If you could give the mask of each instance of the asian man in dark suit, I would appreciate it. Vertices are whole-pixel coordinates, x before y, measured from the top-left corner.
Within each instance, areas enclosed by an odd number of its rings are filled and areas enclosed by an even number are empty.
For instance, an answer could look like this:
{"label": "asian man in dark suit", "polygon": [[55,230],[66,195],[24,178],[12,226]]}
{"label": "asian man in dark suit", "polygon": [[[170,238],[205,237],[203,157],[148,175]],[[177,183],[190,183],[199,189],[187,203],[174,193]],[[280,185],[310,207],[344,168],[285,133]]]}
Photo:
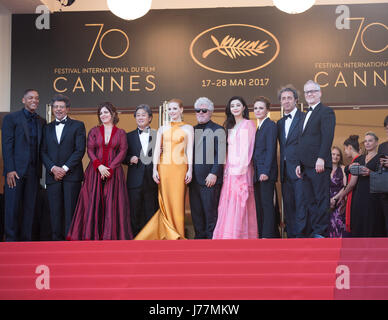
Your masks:
{"label": "asian man in dark suit", "polygon": [[331,152],[331,148],[334,136],[335,126],[336,120],[334,111],[320,102],[322,93],[319,85],[310,79],[304,86],[305,99],[309,106],[308,111],[305,117],[299,138],[297,152],[299,164],[296,169],[296,175],[302,179],[302,185],[308,213],[307,221],[311,221],[312,232],[309,237],[319,238],[326,237],[328,232],[329,220],[330,196],[330,176],[332,165]]}
{"label": "asian man in dark suit", "polygon": [[84,123],[80,121],[72,119],[67,115],[70,110],[70,100],[64,95],[59,94],[54,96],[51,102],[52,109],[55,119],[44,128],[41,156],[46,169],[46,176],[47,194],[50,211],[50,217],[52,233],[52,240],[59,241],[64,241],[70,227],[84,175],[82,161],[85,152],[86,144],[86,136]]}
{"label": "asian man in dark suit", "polygon": [[23,95],[22,102],[25,106],[22,110],[10,113],[4,117],[2,128],[2,147],[4,166],[4,174],[6,181],[4,188],[5,202],[5,237],[6,241],[32,241],[32,229],[35,212],[37,194],[42,170],[40,155],[40,149],[42,138],[42,129],[46,121],[36,113],[39,103],[39,95],[37,91],[33,89],[26,89]]}
{"label": "asian man in dark suit", "polygon": [[303,199],[302,181],[296,175],[296,168],[298,164],[297,155],[297,147],[300,133],[304,118],[304,113],[297,109],[298,95],[297,90],[290,85],[281,89],[278,95],[284,115],[277,123],[278,133],[278,138],[280,150],[280,178],[282,189],[283,207],[287,236],[289,238],[304,237],[306,225],[305,217],[306,213],[305,206]]}
{"label": "asian man in dark suit", "polygon": [[150,124],[152,120],[152,111],[150,107],[144,103],[136,107],[134,115],[138,127],[127,134],[128,149],[124,164],[128,165],[127,181],[127,185],[130,207],[130,215],[132,231],[135,237],[159,208],[158,197],[158,186],[154,181],[152,177],[153,169],[153,164],[152,160],[154,147],[156,142],[156,130],[150,129]]}
{"label": "asian man in dark suit", "polygon": [[277,159],[277,126],[268,116],[270,109],[270,101],[265,97],[260,96],[254,100],[254,112],[255,116],[259,121],[259,126],[256,132],[254,153],[253,157],[255,174],[254,175],[256,208],[259,234],[259,238],[275,238],[279,237],[279,230],[277,224],[277,220],[274,202],[275,184],[278,176]]}
{"label": "asian man in dark suit", "polygon": [[223,183],[223,164],[225,163],[226,151],[226,134],[223,127],[213,122],[211,118],[214,109],[214,105],[212,101],[205,97],[200,97],[195,101],[194,106],[198,123],[194,128],[195,132],[194,143],[194,152],[193,157],[194,161],[193,168],[193,179],[189,186],[190,204],[192,218],[195,231],[195,239],[212,239],[218,216],[218,207],[222,183]]}

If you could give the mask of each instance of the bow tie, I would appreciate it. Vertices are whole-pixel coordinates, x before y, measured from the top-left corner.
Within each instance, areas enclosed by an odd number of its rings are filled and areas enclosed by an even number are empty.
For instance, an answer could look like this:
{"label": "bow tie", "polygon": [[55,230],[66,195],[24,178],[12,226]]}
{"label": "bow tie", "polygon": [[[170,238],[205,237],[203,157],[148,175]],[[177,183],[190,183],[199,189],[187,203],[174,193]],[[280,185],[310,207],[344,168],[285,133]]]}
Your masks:
{"label": "bow tie", "polygon": [[288,118],[292,119],[292,115],[290,114],[286,115],[284,115],[284,117],[287,121],[287,117]]}
{"label": "bow tie", "polygon": [[310,112],[311,111],[312,113],[313,109],[314,108],[310,107],[307,109],[307,112]]}
{"label": "bow tie", "polygon": [[144,133],[148,133],[149,131],[149,127],[145,128],[144,130],[142,130],[138,128],[138,132],[140,136],[144,131]]}
{"label": "bow tie", "polygon": [[56,125],[63,124],[67,123],[66,122],[66,118],[65,120],[58,121],[57,119],[56,124]]}

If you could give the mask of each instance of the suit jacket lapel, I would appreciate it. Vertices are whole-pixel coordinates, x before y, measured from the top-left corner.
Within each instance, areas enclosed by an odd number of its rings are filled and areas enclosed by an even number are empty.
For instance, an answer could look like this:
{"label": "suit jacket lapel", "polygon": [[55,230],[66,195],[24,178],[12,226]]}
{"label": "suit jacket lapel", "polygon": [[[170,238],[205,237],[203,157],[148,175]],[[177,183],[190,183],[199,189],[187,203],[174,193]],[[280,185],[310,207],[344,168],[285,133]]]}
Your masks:
{"label": "suit jacket lapel", "polygon": [[19,115],[20,121],[23,127],[25,134],[26,137],[28,142],[30,141],[30,137],[28,125],[27,120],[24,114],[23,110],[21,110]]}
{"label": "suit jacket lapel", "polygon": [[[302,127],[303,133],[307,130],[307,127],[309,127],[313,119],[316,117],[320,110],[321,104],[320,102],[314,109],[312,112],[312,113],[309,118],[307,123],[306,124],[304,131]],[[306,115],[307,117],[307,114]]]}
{"label": "suit jacket lapel", "polygon": [[[148,156],[150,151],[154,145],[155,144],[154,142],[154,138],[156,143],[156,131],[150,128],[149,131],[149,136],[148,147],[145,155]],[[140,139],[139,137],[139,141],[140,143]],[[140,145],[141,149],[142,151],[142,148]],[[141,146],[141,143],[140,144]]]}
{"label": "suit jacket lapel", "polygon": [[285,119],[283,118],[279,120],[281,122],[279,123],[280,129],[280,133],[279,137],[280,139],[280,143],[285,144],[286,140],[285,131]]}
{"label": "suit jacket lapel", "polygon": [[292,118],[291,126],[290,126],[286,141],[290,140],[288,139],[292,133],[300,119],[301,114],[300,113],[298,110],[295,114],[295,116],[293,120]]}
{"label": "suit jacket lapel", "polygon": [[140,158],[142,151],[143,153],[144,154],[141,143],[140,136],[138,130],[138,128],[136,128],[136,131],[134,133],[134,141],[136,145],[136,149],[138,153],[138,154]]}
{"label": "suit jacket lapel", "polygon": [[55,127],[55,120],[51,122],[48,127],[48,137],[46,139],[48,138],[53,140],[56,144],[60,144],[59,143],[57,139]]}

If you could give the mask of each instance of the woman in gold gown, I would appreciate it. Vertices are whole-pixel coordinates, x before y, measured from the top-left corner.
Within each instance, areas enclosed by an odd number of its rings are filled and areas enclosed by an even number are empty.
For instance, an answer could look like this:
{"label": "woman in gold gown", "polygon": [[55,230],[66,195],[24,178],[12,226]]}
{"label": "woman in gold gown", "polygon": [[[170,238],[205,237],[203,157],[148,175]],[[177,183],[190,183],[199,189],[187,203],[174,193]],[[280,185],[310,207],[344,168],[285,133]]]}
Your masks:
{"label": "woman in gold gown", "polygon": [[192,176],[193,151],[194,133],[193,127],[187,124],[182,121],[183,107],[183,102],[178,99],[173,99],[168,102],[167,107],[170,119],[170,123],[159,128],[156,141],[153,161],[154,165],[153,170],[153,178],[159,186],[158,191],[159,209],[135,238],[135,240],[170,240],[185,239],[184,234],[185,198],[187,184],[191,182]]}

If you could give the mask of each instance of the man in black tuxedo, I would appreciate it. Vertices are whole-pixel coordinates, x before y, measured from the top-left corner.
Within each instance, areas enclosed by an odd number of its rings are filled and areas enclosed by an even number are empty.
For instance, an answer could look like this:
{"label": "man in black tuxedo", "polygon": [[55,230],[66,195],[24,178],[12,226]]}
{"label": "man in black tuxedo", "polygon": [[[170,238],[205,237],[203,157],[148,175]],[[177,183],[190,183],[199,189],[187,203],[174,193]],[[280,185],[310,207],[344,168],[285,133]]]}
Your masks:
{"label": "man in black tuxedo", "polygon": [[52,240],[59,241],[64,240],[69,230],[76,206],[84,175],[82,161],[85,152],[86,138],[85,127],[83,122],[72,119],[67,115],[70,109],[70,100],[64,95],[58,94],[53,97],[51,104],[55,120],[46,126],[43,131],[43,138],[41,156],[46,169],[46,175],[47,195],[49,204],[52,233]]}
{"label": "man in black tuxedo", "polygon": [[150,107],[144,103],[136,107],[134,115],[138,128],[128,133],[127,134],[128,149],[124,164],[128,165],[127,182],[127,187],[130,205],[130,216],[133,235],[135,237],[159,208],[158,199],[158,186],[154,181],[152,177],[153,169],[153,164],[152,160],[154,147],[156,142],[156,130],[150,129],[150,124],[152,120],[152,112]]}
{"label": "man in black tuxedo", "polygon": [[4,174],[6,181],[4,188],[5,202],[5,233],[6,241],[32,241],[32,227],[35,213],[35,209],[37,194],[41,172],[40,148],[42,139],[42,129],[46,121],[36,113],[39,103],[39,95],[37,91],[33,89],[26,89],[23,95],[22,101],[24,105],[24,109],[6,115],[3,120],[2,133],[2,147],[4,166]]}
{"label": "man in black tuxedo", "polygon": [[302,126],[297,149],[298,160],[299,164],[296,169],[296,175],[302,179],[302,186],[308,212],[305,220],[311,222],[311,226],[312,232],[310,236],[316,238],[321,238],[327,236],[329,221],[330,195],[330,176],[332,165],[331,150],[334,134],[336,120],[334,111],[320,102],[322,93],[319,85],[310,79],[304,86],[305,99],[309,106]]}
{"label": "man in black tuxedo", "polygon": [[260,96],[254,100],[254,114],[259,121],[259,125],[256,132],[255,141],[255,145],[253,157],[254,167],[254,188],[259,237],[262,238],[275,238],[279,237],[274,200],[275,184],[278,176],[277,159],[277,129],[276,125],[268,116],[270,109],[270,101],[265,97]]}
{"label": "man in black tuxedo", "polygon": [[196,239],[212,239],[218,215],[218,207],[221,188],[223,180],[223,165],[225,161],[226,149],[226,135],[223,127],[211,121],[211,117],[214,110],[214,105],[212,101],[204,96],[196,100],[194,107],[198,123],[194,128],[195,132],[194,149],[193,179],[189,186],[190,204],[192,220],[194,226]]}
{"label": "man in black tuxedo", "polygon": [[296,175],[296,167],[298,166],[297,153],[296,154],[299,136],[304,119],[304,113],[297,109],[298,93],[293,87],[289,86],[281,89],[278,95],[284,115],[277,123],[278,134],[278,138],[280,149],[280,179],[282,187],[283,209],[286,227],[287,237],[290,238],[302,237],[305,230],[305,205],[303,201],[303,196],[302,181]]}

